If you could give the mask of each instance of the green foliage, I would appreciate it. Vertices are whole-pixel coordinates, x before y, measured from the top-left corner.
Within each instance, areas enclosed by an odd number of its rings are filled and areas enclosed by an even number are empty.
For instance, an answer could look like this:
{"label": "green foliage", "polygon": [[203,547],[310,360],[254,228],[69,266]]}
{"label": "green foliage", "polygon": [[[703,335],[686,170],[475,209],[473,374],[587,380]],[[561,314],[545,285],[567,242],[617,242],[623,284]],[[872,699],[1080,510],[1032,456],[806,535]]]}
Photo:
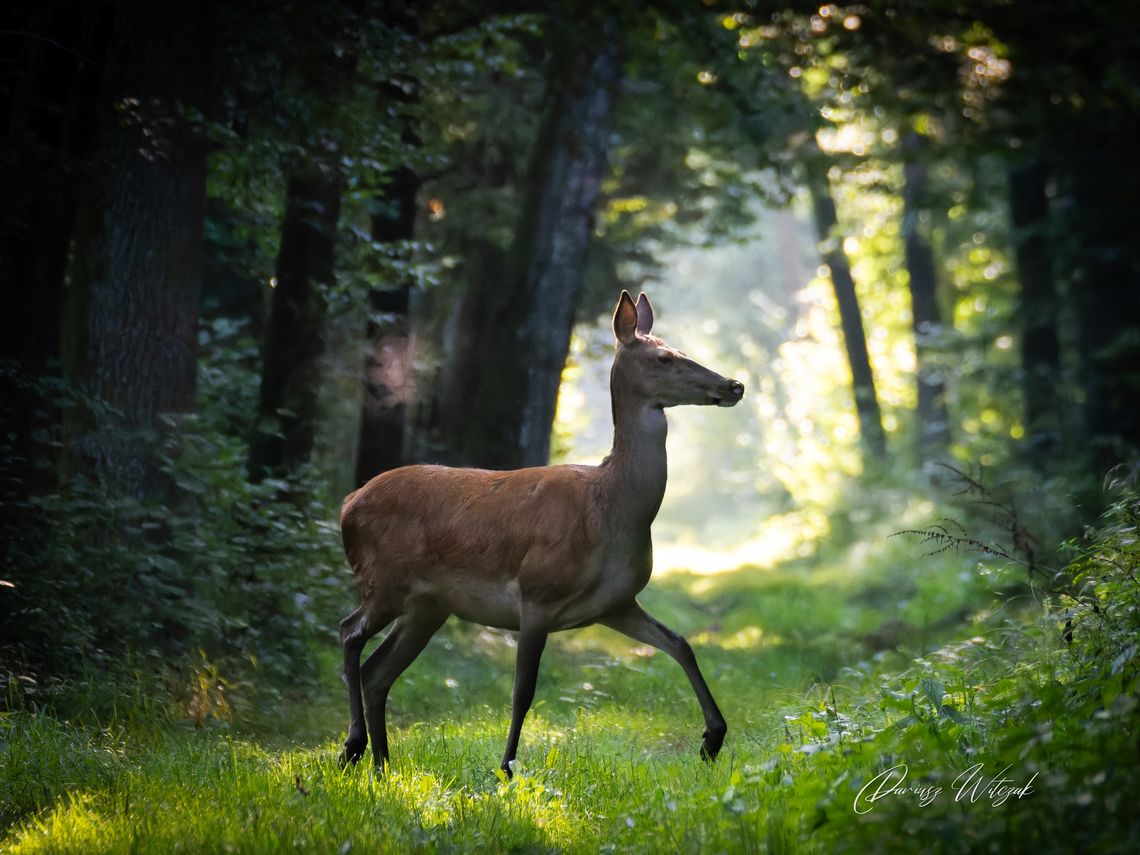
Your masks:
{"label": "green foliage", "polygon": [[[913,360],[902,247],[900,143],[909,130],[925,137],[931,188],[923,206],[941,268],[940,295],[951,326],[932,343],[950,389],[955,441],[948,451],[964,466],[1006,471],[1024,432],[1019,394],[1018,295],[1005,208],[1010,158],[1043,152],[1057,177],[1051,201],[1076,228],[1058,244],[1063,301],[1073,302],[1090,256],[1120,257],[1128,238],[1083,246],[1099,227],[1079,193],[1088,140],[1131,140],[1136,89],[1119,3],[1079,11],[1084,26],[1040,28],[1065,2],[1042,9],[922,2],[906,15],[892,2],[761,14],[669,5],[622,12],[625,71],[583,313],[609,308],[615,286],[675,272],[675,342],[749,385],[748,411],[703,413],[675,431],[674,465],[701,476],[703,492],[678,480],[661,521],[703,543],[740,543],[740,571],[664,578],[643,596],[649,609],[689,636],[731,725],[728,749],[714,768],[695,759],[700,728],[689,688],[673,662],[593,628],[552,641],[515,779],[489,775],[503,744],[513,655],[505,633],[450,625],[392,692],[392,772],[334,767],[344,707],[330,629],[349,604],[326,459],[288,479],[249,484],[245,468],[258,388],[258,318],[276,253],[285,175],[312,160],[344,182],[336,285],[324,295],[343,345],[334,416],[350,436],[359,358],[351,328],[364,329],[361,296],[379,282],[439,291],[416,336],[429,343],[456,298],[483,281],[493,294],[518,223],[525,168],[543,109],[546,18],[446,4],[420,10],[421,33],[341,4],[227,5],[220,18],[224,121],[198,123],[210,144],[206,323],[200,332],[199,411],[131,439],[159,449],[168,491],[146,503],[66,470],[63,486],[31,496],[2,526],[7,562],[0,574],[0,673],[8,685],[0,720],[0,847],[17,851],[318,850],[825,851],[1137,848],[1137,490],[1118,477],[1107,515],[1049,566],[1053,533],[1033,542],[1019,521],[1048,533],[1068,530],[1072,519],[1049,505],[1082,483],[1070,473],[1043,477],[1030,500],[994,500],[963,529],[929,521],[961,510],[930,500],[931,479],[890,464],[861,478],[831,296],[814,251],[786,231],[811,232],[800,217],[756,212],[757,198],[796,205],[795,177],[817,142],[826,152],[844,249],[853,263],[888,433],[895,444],[911,431]],[[370,221],[396,168],[412,169],[425,182],[417,242],[373,243]],[[999,806],[978,789],[954,799],[974,765],[1034,789]],[[56,379],[30,378],[50,413],[103,406]],[[888,792],[854,810],[864,786],[902,765],[915,792]],[[1125,364],[1135,340],[1132,327],[1096,343],[1106,364]],[[1126,142],[1110,142],[1104,175],[1134,185]],[[690,249],[743,238],[746,226],[777,237],[710,256]],[[574,371],[593,372],[583,350],[610,351],[609,333],[576,347]],[[903,526],[927,532],[940,553],[889,534]],[[68,457],[58,435],[43,435],[44,462]],[[704,286],[714,280],[722,309],[706,319]],[[1062,339],[1074,350],[1075,320],[1062,316]],[[1106,222],[1127,210],[1101,204]]]}
{"label": "green foliage", "polygon": [[[1137,846],[1140,833],[1132,807],[1140,789],[1140,769],[1134,749],[1137,696],[1137,546],[1140,494],[1122,477],[1100,526],[1065,547],[1071,559],[1057,581],[1073,594],[1050,595],[1044,609],[1017,594],[992,597],[1025,569],[948,551],[915,562],[912,542],[878,536],[814,565],[742,570],[714,577],[666,576],[646,592],[645,606],[689,635],[732,727],[725,754],[714,767],[700,763],[698,711],[677,665],[594,628],[558,637],[549,648],[514,780],[491,774],[506,731],[511,655],[500,632],[449,625],[392,693],[392,771],[335,767],[331,729],[344,713],[331,650],[324,661],[325,685],[309,695],[304,722],[263,717],[252,732],[239,711],[235,730],[190,731],[133,722],[97,729],[67,725],[23,707],[0,722],[4,844],[15,852],[195,848],[340,850],[524,848],[619,852],[721,850],[728,852],[906,850],[975,852],[1009,845],[1061,853],[1077,845],[1120,851]],[[886,633],[884,616],[895,608],[909,621],[927,615],[927,629]],[[257,746],[292,735],[303,740],[277,751]],[[1008,778],[1007,791],[986,791],[995,776]]]}
{"label": "green foliage", "polygon": [[[1043,608],[1018,594],[992,597],[1025,568],[949,551],[918,559],[914,543],[867,531],[867,542],[816,562],[708,576],[667,576],[646,591],[645,606],[687,634],[731,725],[726,751],[713,767],[696,759],[700,728],[695,702],[677,665],[594,627],[552,639],[513,780],[492,775],[507,725],[512,653],[501,632],[449,625],[393,690],[391,704],[393,762],[390,772],[335,766],[334,732],[344,724],[333,651],[323,654],[323,685],[309,693],[301,722],[291,707],[251,718],[238,709],[233,727],[192,730],[127,719],[103,728],[77,727],[23,707],[0,719],[4,846],[16,852],[196,848],[404,851],[411,849],[532,848],[567,851],[987,851],[1008,845],[1059,852],[1080,845],[1127,852],[1140,836],[1132,806],[1140,789],[1140,765],[1135,756],[1137,555],[1140,494],[1122,477],[1101,524],[1064,548],[1070,560],[1059,580],[1073,594],[1051,595]],[[896,609],[908,624],[925,614],[927,625],[888,633],[884,617]],[[994,777],[1009,778],[1005,795],[986,791]]]}
{"label": "green foliage", "polygon": [[71,680],[96,680],[95,671],[115,675],[135,669],[158,674],[154,684],[179,675],[200,651],[227,664],[243,661],[267,679],[311,675],[308,643],[336,621],[329,599],[343,592],[339,544],[327,501],[309,472],[289,482],[248,483],[245,476],[247,420],[256,386],[250,340],[224,322],[216,322],[202,342],[208,346],[200,367],[201,415],[169,420],[164,432],[137,436],[136,441],[160,445],[167,499],[142,501],[108,484],[76,475],[52,492],[30,498],[31,531],[11,533],[3,593],[5,616],[0,634],[5,672],[19,680],[30,700],[50,703]]}
{"label": "green foliage", "polygon": [[[1136,576],[1136,538],[1140,498],[1133,480],[1121,478],[1112,486],[1116,495],[1100,526],[1065,548],[1077,556],[1048,583],[1053,591],[1043,612],[1027,621],[1012,618],[1008,604],[976,627],[977,635],[936,648],[902,672],[879,674],[879,703],[849,680],[844,687],[856,701],[844,716],[824,701],[810,713],[810,727],[791,740],[798,770],[797,800],[813,799],[817,806],[815,841],[838,851],[858,851],[886,837],[944,851],[977,851],[1003,839],[1017,839],[1022,846],[1057,851],[1074,844],[1127,851],[1140,839],[1140,828],[1128,806],[1140,791],[1140,767],[1134,751],[1137,696],[1136,615],[1140,592]],[[1020,791],[1002,799],[1000,791],[988,789],[993,779],[1004,777]]]}

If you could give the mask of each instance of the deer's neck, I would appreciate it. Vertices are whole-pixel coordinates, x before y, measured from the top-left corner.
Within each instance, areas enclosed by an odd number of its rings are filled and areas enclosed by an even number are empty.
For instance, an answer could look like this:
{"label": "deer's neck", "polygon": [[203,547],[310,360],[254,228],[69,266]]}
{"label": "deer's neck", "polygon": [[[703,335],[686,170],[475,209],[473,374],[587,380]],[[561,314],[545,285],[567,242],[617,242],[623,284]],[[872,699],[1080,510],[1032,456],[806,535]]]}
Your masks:
{"label": "deer's neck", "polygon": [[664,495],[667,477],[667,459],[666,452],[667,422],[663,409],[653,406],[633,395],[622,394],[620,390],[612,386],[611,391],[613,404],[614,432],[613,450],[605,462],[614,492],[614,501],[611,512],[620,520],[634,526],[649,526],[655,517]]}

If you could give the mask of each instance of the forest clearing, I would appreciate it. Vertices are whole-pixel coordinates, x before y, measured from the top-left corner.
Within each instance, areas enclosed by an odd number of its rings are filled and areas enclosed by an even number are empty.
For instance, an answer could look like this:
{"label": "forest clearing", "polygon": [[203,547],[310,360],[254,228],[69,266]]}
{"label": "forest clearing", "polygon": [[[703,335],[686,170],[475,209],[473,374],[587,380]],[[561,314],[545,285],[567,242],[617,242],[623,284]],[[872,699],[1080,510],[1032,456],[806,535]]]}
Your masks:
{"label": "forest clearing", "polygon": [[1140,500],[1140,249],[1133,224],[1140,191],[1140,46],[1126,2],[896,2],[359,0],[120,3],[17,0],[0,20],[0,852],[1140,852],[1138,515]]}

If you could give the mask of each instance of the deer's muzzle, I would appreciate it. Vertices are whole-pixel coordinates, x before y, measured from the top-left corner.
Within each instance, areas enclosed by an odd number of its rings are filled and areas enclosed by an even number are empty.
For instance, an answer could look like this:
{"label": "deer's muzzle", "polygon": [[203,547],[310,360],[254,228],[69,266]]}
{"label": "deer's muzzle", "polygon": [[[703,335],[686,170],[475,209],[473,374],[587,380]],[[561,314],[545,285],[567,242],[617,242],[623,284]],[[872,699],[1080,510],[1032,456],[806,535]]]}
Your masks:
{"label": "deer's muzzle", "polygon": [[743,397],[744,393],[744,388],[743,384],[735,380],[727,380],[716,389],[711,396],[711,403],[718,406],[727,407],[735,406]]}

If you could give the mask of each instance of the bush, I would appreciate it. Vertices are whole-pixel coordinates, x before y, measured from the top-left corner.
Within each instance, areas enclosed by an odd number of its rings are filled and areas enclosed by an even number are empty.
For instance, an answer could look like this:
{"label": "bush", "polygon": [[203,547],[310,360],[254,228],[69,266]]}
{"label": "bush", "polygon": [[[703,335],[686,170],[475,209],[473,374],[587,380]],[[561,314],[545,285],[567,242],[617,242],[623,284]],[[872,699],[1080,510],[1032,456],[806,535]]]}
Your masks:
{"label": "bush", "polygon": [[[811,806],[801,818],[814,843],[835,851],[873,850],[884,840],[908,841],[907,849],[947,851],[999,851],[1015,840],[1017,849],[1069,851],[1078,840],[1082,848],[1133,852],[1140,844],[1140,823],[1133,808],[1140,793],[1140,758],[1137,754],[1138,667],[1140,495],[1133,475],[1111,480],[1112,502],[1097,526],[1061,548],[1069,563],[1037,589],[1044,607],[1029,623],[1014,617],[1005,603],[975,627],[975,634],[914,660],[914,666],[900,673],[860,674],[856,683],[818,692],[815,704],[788,719],[783,752],[757,780],[794,786],[796,804]],[[864,681],[875,675],[879,680],[879,700],[869,700]],[[987,789],[994,778],[1007,777],[1010,793]],[[854,698],[850,709],[842,704],[844,696]]]}
{"label": "bush", "polygon": [[[135,437],[154,446],[169,485],[162,500],[141,501],[108,484],[76,473],[48,494],[30,497],[20,514],[4,517],[7,554],[0,592],[0,674],[15,675],[33,698],[46,699],[68,679],[129,668],[160,675],[181,674],[197,666],[199,652],[228,671],[255,666],[272,677],[304,678],[311,673],[310,642],[317,635],[330,635],[337,616],[331,597],[343,598],[345,579],[333,507],[312,472],[252,485],[246,478],[248,403],[257,380],[248,359],[249,340],[231,338],[231,347],[207,338],[207,356],[201,361],[201,414],[168,420],[163,431]],[[224,364],[227,383],[219,382],[218,364]]]}

